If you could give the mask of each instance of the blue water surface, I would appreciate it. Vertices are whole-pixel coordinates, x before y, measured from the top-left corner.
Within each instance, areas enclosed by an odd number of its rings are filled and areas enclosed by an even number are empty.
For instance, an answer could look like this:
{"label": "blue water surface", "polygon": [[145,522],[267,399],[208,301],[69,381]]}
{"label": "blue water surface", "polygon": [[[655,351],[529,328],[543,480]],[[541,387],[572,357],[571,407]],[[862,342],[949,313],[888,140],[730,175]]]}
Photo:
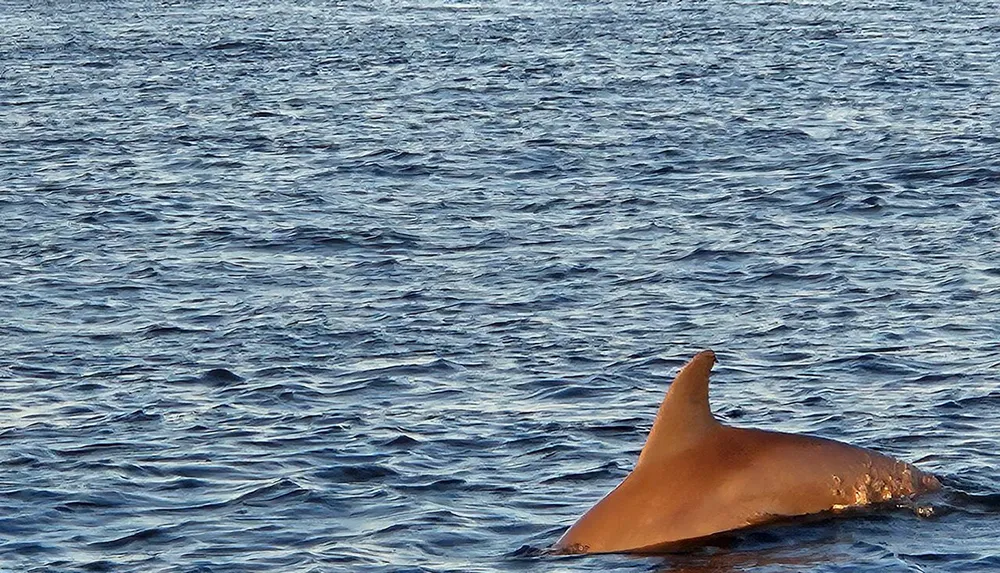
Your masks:
{"label": "blue water surface", "polygon": [[[1000,11],[988,0],[758,1],[252,1],[27,0],[0,10],[0,571],[366,571],[985,572],[1000,569],[1000,490],[995,483],[1000,445]],[[683,362],[704,347],[719,353],[711,395],[718,418],[729,423],[825,436],[877,449],[940,475],[948,487],[926,518],[906,509],[767,529],[690,553],[660,557],[556,557],[544,549],[632,468],[669,380]]]}

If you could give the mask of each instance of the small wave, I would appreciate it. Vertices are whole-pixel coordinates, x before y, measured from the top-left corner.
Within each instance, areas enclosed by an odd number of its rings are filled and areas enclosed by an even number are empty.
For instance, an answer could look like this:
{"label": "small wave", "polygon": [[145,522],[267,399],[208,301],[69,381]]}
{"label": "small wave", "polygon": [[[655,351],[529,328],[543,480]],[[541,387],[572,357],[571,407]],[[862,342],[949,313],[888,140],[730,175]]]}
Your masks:
{"label": "small wave", "polygon": [[256,40],[232,40],[220,40],[204,47],[209,51],[232,52],[262,52],[270,49],[271,47],[267,42]]}
{"label": "small wave", "polygon": [[288,501],[292,499],[309,496],[313,492],[300,486],[291,479],[283,478],[252,490],[219,504],[220,507],[237,505],[256,506],[268,506],[280,501]]}
{"label": "small wave", "polygon": [[183,526],[179,525],[171,527],[153,527],[137,531],[127,535],[109,540],[89,543],[90,547],[105,550],[116,550],[128,548],[136,545],[140,545],[144,547],[154,546],[177,541],[184,538],[177,533],[181,530]]}
{"label": "small wave", "polygon": [[254,249],[300,251],[311,251],[323,249],[337,251],[351,249],[370,249],[386,256],[400,250],[407,251],[417,248],[421,243],[418,236],[396,229],[377,228],[363,229],[327,229],[311,226],[300,226],[274,232],[268,236],[256,237],[247,240],[247,246]]}
{"label": "small wave", "polygon": [[373,481],[380,481],[390,477],[394,477],[400,475],[395,470],[378,464],[367,464],[354,466],[344,465],[317,471],[312,474],[316,477],[332,481],[338,483],[361,483]]}
{"label": "small wave", "polygon": [[337,378],[377,377],[393,376],[410,376],[422,374],[460,371],[465,368],[457,363],[447,359],[434,356],[407,355],[398,357],[394,356],[374,357],[345,366],[346,371]]}
{"label": "small wave", "polygon": [[100,492],[102,493],[79,494],[73,494],[73,499],[66,500],[55,506],[55,509],[62,512],[78,512],[82,510],[106,510],[110,508],[126,507],[135,502],[133,498],[118,492]]}
{"label": "small wave", "polygon": [[175,384],[187,385],[188,384],[199,384],[211,387],[224,388],[235,386],[244,381],[244,378],[225,368],[213,368],[196,377],[179,378],[172,381]]}
{"label": "small wave", "polygon": [[845,365],[851,370],[859,370],[879,374],[889,374],[903,376],[916,374],[916,370],[911,366],[902,362],[898,359],[891,356],[869,352],[864,353],[837,357],[824,362],[823,366]]}
{"label": "small wave", "polygon": [[724,262],[731,263],[736,262],[746,257],[748,253],[742,251],[732,250],[723,250],[706,247],[697,247],[674,259],[677,261],[703,261]]}
{"label": "small wave", "polygon": [[971,171],[959,180],[947,183],[946,186],[951,187],[978,187],[986,185],[992,185],[1000,181],[1000,170],[996,170],[985,168],[978,168]]}
{"label": "small wave", "polygon": [[240,376],[225,368],[215,368],[204,373],[201,378],[203,381],[216,384],[226,384],[243,381],[244,379]]}
{"label": "small wave", "polygon": [[986,394],[978,396],[973,396],[961,398],[947,402],[957,409],[976,408],[985,408],[987,412],[993,412],[995,408],[1000,407],[1000,392],[991,392]]}
{"label": "small wave", "polygon": [[408,435],[403,434],[381,443],[381,447],[386,448],[409,448],[417,445],[421,443],[421,441]]}
{"label": "small wave", "polygon": [[152,324],[142,329],[141,334],[152,337],[178,335],[196,332],[198,332],[198,329],[192,329],[170,324]]}
{"label": "small wave", "polygon": [[103,443],[94,443],[81,446],[63,449],[55,449],[54,451],[65,457],[70,458],[84,457],[94,455],[107,455],[116,452],[121,452],[134,451],[139,445],[135,443],[123,442],[105,442]]}
{"label": "small wave", "polygon": [[445,478],[422,484],[409,484],[395,485],[394,488],[403,491],[426,492],[444,492],[451,491],[462,488],[466,485],[466,481],[458,478]]}
{"label": "small wave", "polygon": [[157,489],[164,491],[183,490],[206,488],[212,486],[212,482],[205,480],[194,478],[179,478],[157,486]]}
{"label": "small wave", "polygon": [[972,491],[978,486],[967,483],[960,477],[946,476],[944,481],[946,488],[943,502],[949,510],[972,514],[1000,514],[1000,492],[987,492],[979,493]]}
{"label": "small wave", "polygon": [[570,202],[566,199],[561,197],[547,197],[543,198],[534,198],[527,202],[513,206],[514,210],[537,214],[541,214],[567,206]]}
{"label": "small wave", "polygon": [[129,423],[136,424],[148,422],[155,422],[162,421],[162,415],[155,413],[150,413],[142,409],[138,409],[115,416],[110,419],[110,422],[119,423]]}
{"label": "small wave", "polygon": [[570,481],[585,481],[611,479],[622,476],[623,471],[616,463],[610,462],[598,468],[581,472],[573,472],[559,475],[544,479],[541,483],[549,484]]}
{"label": "small wave", "polygon": [[517,549],[507,554],[506,557],[512,559],[529,559],[533,560],[540,557],[545,557],[551,553],[546,549],[528,545],[522,545]]}
{"label": "small wave", "polygon": [[32,556],[36,558],[47,553],[55,553],[55,548],[45,543],[28,541],[6,541],[0,549],[4,552],[17,555],[23,555]]}

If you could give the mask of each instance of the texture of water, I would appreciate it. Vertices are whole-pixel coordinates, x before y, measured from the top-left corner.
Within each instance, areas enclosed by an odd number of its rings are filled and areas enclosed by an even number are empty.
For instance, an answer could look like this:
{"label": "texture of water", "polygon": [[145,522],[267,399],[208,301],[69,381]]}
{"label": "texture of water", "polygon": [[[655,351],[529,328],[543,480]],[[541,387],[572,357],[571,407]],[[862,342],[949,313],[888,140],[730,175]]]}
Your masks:
{"label": "texture of water", "polygon": [[[0,571],[993,571],[1000,568],[996,451],[1000,448],[1000,217],[1000,15],[993,1],[508,1],[494,2],[29,0],[0,9]],[[719,417],[734,424],[806,432],[876,448],[939,474],[949,486],[930,519],[902,511],[784,527],[735,538],[731,545],[660,558],[547,556],[539,553],[631,469],[670,377],[697,349],[718,351],[712,397]]]}

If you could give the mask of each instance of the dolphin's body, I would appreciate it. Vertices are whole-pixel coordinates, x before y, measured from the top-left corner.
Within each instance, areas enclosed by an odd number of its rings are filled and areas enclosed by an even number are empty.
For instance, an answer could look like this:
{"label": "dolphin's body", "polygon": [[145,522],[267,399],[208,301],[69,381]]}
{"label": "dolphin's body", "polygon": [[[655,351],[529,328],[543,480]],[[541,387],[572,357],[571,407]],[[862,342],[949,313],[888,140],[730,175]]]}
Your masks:
{"label": "dolphin's body", "polygon": [[656,552],[696,539],[780,519],[907,498],[940,488],[939,480],[909,464],[869,450],[822,438],[727,426],[719,423],[711,414],[708,398],[709,374],[716,357],[710,350],[697,354],[679,373],[667,393],[636,466],[623,482],[578,520],[558,541],[553,550],[564,553]]}

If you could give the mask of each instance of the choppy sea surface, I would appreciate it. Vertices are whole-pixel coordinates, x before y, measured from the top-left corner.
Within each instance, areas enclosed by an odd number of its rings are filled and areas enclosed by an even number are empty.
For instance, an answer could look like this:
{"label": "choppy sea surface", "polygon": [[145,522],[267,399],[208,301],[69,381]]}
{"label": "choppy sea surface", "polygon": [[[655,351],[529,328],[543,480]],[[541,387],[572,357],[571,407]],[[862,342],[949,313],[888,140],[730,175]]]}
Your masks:
{"label": "choppy sea surface", "polygon": [[[32,1],[2,4],[0,26],[0,571],[388,571],[983,572],[1000,569],[1000,242],[1000,15],[994,1],[504,1]],[[711,396],[718,417],[728,423],[819,435],[877,449],[940,475],[947,487],[928,518],[903,509],[768,529],[682,555],[556,557],[543,550],[630,471],[675,369],[704,347],[718,351]]]}

